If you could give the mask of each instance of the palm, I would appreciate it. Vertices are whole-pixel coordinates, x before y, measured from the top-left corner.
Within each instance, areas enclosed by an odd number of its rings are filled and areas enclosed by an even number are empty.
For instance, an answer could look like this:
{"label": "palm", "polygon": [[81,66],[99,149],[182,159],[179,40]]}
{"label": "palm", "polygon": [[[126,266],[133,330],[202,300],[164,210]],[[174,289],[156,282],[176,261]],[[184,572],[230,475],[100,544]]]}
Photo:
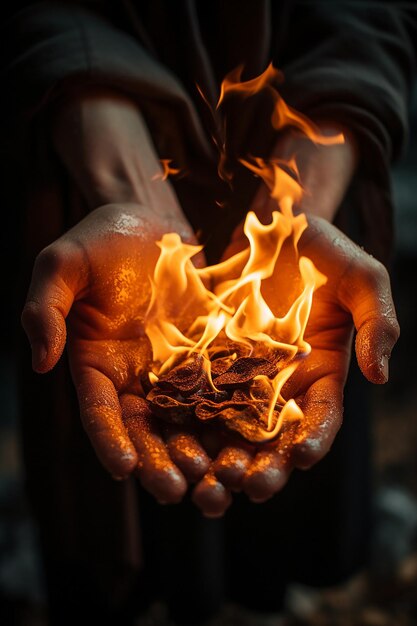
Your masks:
{"label": "palm", "polygon": [[137,204],[106,205],[94,211],[40,254],[35,267],[24,315],[24,322],[29,333],[34,337],[42,336],[48,348],[46,357],[36,365],[39,372],[47,371],[55,365],[66,343],[66,333],[72,375],[79,401],[83,423],[102,462],[116,476],[125,476],[137,466],[137,452],[128,435],[122,420],[122,401],[127,392],[140,393],[140,374],[148,367],[151,356],[150,346],[144,331],[144,320],[150,296],[150,280],[158,254],[157,241],[166,233],[176,229],[185,241],[192,239],[193,233],[180,211],[173,207],[162,215]]}
{"label": "palm", "polygon": [[[324,220],[310,216],[308,228],[302,236],[298,246],[298,256],[305,256],[311,259],[318,270],[327,277],[327,282],[314,293],[313,302],[304,338],[311,344],[311,353],[302,359],[298,368],[284,387],[283,396],[287,399],[294,398],[303,410],[304,418],[297,426],[293,424],[288,430],[284,429],[275,447],[291,450],[291,464],[306,467],[319,459],[328,450],[341,423],[343,389],[350,361],[353,318],[359,333],[357,353],[359,363],[365,375],[374,382],[383,382],[380,370],[381,357],[378,361],[373,356],[371,343],[362,339],[367,333],[375,336],[375,351],[383,351],[383,345],[377,346],[376,333],[389,335],[387,328],[381,333],[377,325],[393,326],[389,332],[391,341],[396,332],[392,300],[385,295],[384,321],[376,320],[376,312],[381,306],[377,291],[386,286],[384,271],[380,265],[333,226]],[[301,287],[297,256],[294,252],[292,243],[288,242],[283,248],[273,275],[263,285],[263,296],[275,315],[279,317],[285,314],[299,293]],[[229,250],[229,254],[245,246],[244,238],[238,235]]]}
{"label": "palm", "polygon": [[[71,239],[82,257],[82,282],[78,285],[74,303],[68,317],[68,344],[72,371],[76,378],[89,368],[102,372],[114,385],[118,392],[137,388],[138,377],[148,364],[151,357],[149,344],[144,331],[144,321],[150,297],[150,281],[158,254],[156,243],[166,231],[178,228],[185,239],[192,236],[191,230],[185,221],[159,220],[143,208],[131,204],[118,207],[104,207],[95,212],[71,231]],[[75,265],[79,272],[80,262]],[[93,223],[90,229],[88,219]]]}
{"label": "palm", "polygon": [[[187,488],[187,480],[193,482],[204,477],[194,490],[194,500],[206,514],[221,515],[231,500],[224,486],[235,489],[243,488],[254,499],[265,499],[281,488],[292,465],[305,467],[319,460],[328,449],[341,423],[343,386],[349,361],[352,315],[358,332],[356,351],[361,370],[372,382],[384,382],[386,373],[381,365],[398,337],[398,329],[385,270],[332,226],[317,218],[309,218],[310,225],[300,241],[299,254],[310,257],[319,270],[328,277],[327,283],[316,292],[305,337],[312,347],[311,354],[303,360],[283,391],[285,398],[295,397],[306,416],[295,432],[292,428],[279,439],[278,446],[285,442],[291,453],[291,462],[283,469],[283,456],[270,449],[248,451],[231,441],[217,441],[216,448],[226,445],[212,463],[193,433],[161,433],[141,395],[140,373],[147,370],[151,356],[149,343],[144,332],[144,321],[150,295],[150,278],[159,252],[155,244],[166,232],[176,231],[186,242],[194,240],[191,229],[178,210],[170,210],[168,218],[137,205],[109,205],[98,209],[42,252],[37,261],[23,316],[25,328],[32,341],[35,369],[44,373],[55,365],[65,345],[67,327],[70,363],[84,425],[100,459],[114,476],[125,476],[137,468],[143,485],[161,501],[179,501]],[[283,315],[299,289],[296,257],[284,254],[277,271],[265,284],[264,297],[277,316]],[[247,245],[247,241],[235,239],[226,256]],[[47,350],[43,357],[41,339]]]}
{"label": "palm", "polygon": [[340,248],[334,246],[335,238],[338,234],[337,229],[317,218],[310,218],[310,229],[320,228],[314,232],[307,232],[299,243],[299,255],[309,257],[315,265],[327,278],[327,282],[314,293],[312,306],[305,334],[305,338],[311,346],[311,352],[303,361],[290,382],[291,393],[301,401],[310,387],[322,379],[331,380],[343,387],[347,374],[351,353],[351,343],[353,327],[352,316],[344,306],[341,297],[344,282],[352,262],[352,251],[356,251],[356,246],[346,238],[339,237]]}
{"label": "palm", "polygon": [[105,251],[106,258],[102,259],[103,252],[99,242],[91,247],[89,274],[94,276],[94,282],[90,289],[75,302],[68,319],[68,346],[73,374],[76,378],[89,369],[101,372],[113,383],[118,393],[129,390],[137,389],[139,376],[150,360],[150,347],[144,333],[144,318],[150,295],[149,277],[152,270],[152,262],[157,253],[157,248],[144,249],[143,240],[139,246],[137,236],[123,237],[114,234]]}

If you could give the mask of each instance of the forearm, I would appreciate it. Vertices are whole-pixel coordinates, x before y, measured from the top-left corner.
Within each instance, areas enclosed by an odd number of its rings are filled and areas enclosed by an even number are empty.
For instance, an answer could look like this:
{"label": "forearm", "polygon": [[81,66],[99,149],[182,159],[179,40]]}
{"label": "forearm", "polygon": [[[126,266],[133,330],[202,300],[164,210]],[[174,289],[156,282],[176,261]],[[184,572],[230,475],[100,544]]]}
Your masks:
{"label": "forearm", "polygon": [[353,177],[358,161],[358,150],[354,136],[339,125],[330,123],[324,123],[319,125],[321,133],[327,136],[333,136],[342,132],[344,136],[344,143],[332,145],[323,145],[315,144],[306,138],[291,133],[279,141],[273,155],[283,159],[289,159],[295,156],[296,162],[300,177],[300,181],[304,191],[301,202],[295,207],[297,211],[301,211],[324,218],[328,221],[333,221]]}
{"label": "forearm", "polygon": [[363,129],[370,139],[380,145],[388,162],[400,153],[407,135],[407,104],[415,70],[416,53],[415,38],[415,21],[400,3],[390,2],[356,2],[348,0],[342,3],[330,3],[319,0],[298,0],[294,2],[289,27],[289,35],[285,49],[281,52],[280,65],[284,72],[285,82],[282,87],[282,95],[291,106],[312,118],[338,121],[356,132]]}
{"label": "forearm", "polygon": [[302,152],[299,161],[300,175],[305,192],[299,208],[306,213],[322,217],[332,223],[348,189],[355,171],[358,159],[358,152],[353,137],[348,134],[344,133],[345,139],[344,143],[332,146],[318,146],[311,144],[306,152]]}
{"label": "forearm", "polygon": [[59,99],[55,104],[51,127],[52,138],[55,149],[73,181],[82,193],[91,209],[103,204],[114,202],[133,202],[150,207],[157,214],[175,214],[178,209],[174,194],[169,184],[161,179],[161,166],[148,130],[136,104],[128,95],[105,88],[90,87],[70,93],[68,97]]}
{"label": "forearm", "polygon": [[[380,2],[356,2],[330,3],[319,0],[298,0],[293,3],[286,38],[277,55],[272,56],[284,71],[285,80],[280,93],[289,105],[315,120],[333,120],[353,132],[361,152],[352,190],[355,204],[354,209],[356,216],[360,216],[360,243],[377,258],[387,262],[392,245],[392,217],[393,209],[389,167],[392,161],[400,155],[408,132],[407,121],[407,105],[410,87],[415,73],[416,51],[416,23],[410,3]],[[344,214],[339,222],[340,227],[345,228],[353,222]]]}

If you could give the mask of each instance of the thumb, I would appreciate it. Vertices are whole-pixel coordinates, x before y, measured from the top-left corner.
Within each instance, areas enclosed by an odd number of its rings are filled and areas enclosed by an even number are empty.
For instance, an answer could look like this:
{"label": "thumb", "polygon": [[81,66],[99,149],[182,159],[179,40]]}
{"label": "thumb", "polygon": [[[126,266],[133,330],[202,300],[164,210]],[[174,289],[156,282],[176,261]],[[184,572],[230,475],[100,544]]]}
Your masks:
{"label": "thumb", "polygon": [[384,316],[382,315],[378,318],[372,318],[365,320],[363,324],[359,327],[356,338],[356,352],[358,363],[365,377],[372,382],[379,384],[387,382],[389,375],[389,361],[392,350],[399,336],[399,326],[397,320],[394,316]]}
{"label": "thumb", "polygon": [[66,341],[66,325],[65,320],[73,303],[80,272],[79,264],[73,250],[62,241],[58,240],[43,250],[36,259],[26,302],[21,317],[22,325],[28,337],[32,351],[32,365],[34,370],[40,373],[44,373],[52,369],[58,361],[63,351]]}
{"label": "thumb", "polygon": [[362,251],[359,261],[356,265],[356,270],[344,278],[344,291],[349,293],[347,306],[352,313],[357,332],[356,341],[356,350],[357,360],[362,372],[369,381],[378,384],[385,383],[388,379],[388,365],[392,349],[399,337],[400,331],[391,292],[389,275],[383,265]]}

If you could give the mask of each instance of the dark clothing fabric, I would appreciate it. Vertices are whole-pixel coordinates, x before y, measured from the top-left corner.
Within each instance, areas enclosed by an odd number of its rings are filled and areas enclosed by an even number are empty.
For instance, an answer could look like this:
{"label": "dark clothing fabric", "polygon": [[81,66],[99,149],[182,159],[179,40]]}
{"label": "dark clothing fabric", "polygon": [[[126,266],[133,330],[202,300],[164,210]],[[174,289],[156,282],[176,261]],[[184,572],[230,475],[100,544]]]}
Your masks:
{"label": "dark clothing fabric", "polygon": [[[7,23],[2,36],[4,50],[3,73],[9,94],[3,103],[3,119],[30,122],[37,115],[38,122],[53,101],[82,85],[106,85],[126,92],[136,99],[145,116],[159,154],[174,161],[190,175],[175,184],[177,193],[193,224],[205,234],[209,252],[212,246],[214,200],[227,200],[230,209],[223,214],[219,246],[224,245],[233,226],[247,209],[255,184],[250,174],[238,168],[235,189],[241,191],[230,196],[218,182],[216,171],[217,158],[210,138],[221,120],[214,121],[196,88],[197,83],[213,106],[217,101],[221,79],[240,63],[245,67],[244,78],[255,76],[264,70],[270,60],[284,71],[285,79],[280,92],[289,104],[316,119],[322,118],[342,122],[357,135],[362,157],[356,180],[358,213],[364,221],[369,250],[381,258],[386,257],[392,234],[388,163],[401,151],[407,128],[407,97],[413,71],[413,22],[403,10],[385,3],[269,2],[252,0],[204,3],[187,0],[135,2],[129,0],[120,3],[108,1],[31,3]],[[231,102],[233,124],[227,143],[234,154],[265,154],[276,139],[267,124],[254,123],[265,116],[266,102],[257,99],[256,105],[248,100]],[[200,205],[197,216],[192,208],[197,198]],[[205,199],[198,193],[203,185]]]}
{"label": "dark clothing fabric", "polygon": [[[73,90],[101,84],[125,92],[135,99],[146,120],[160,158],[170,158],[189,175],[173,182],[181,205],[206,246],[209,261],[217,260],[233,229],[248,209],[258,181],[235,162],[233,192],[217,177],[217,154],[210,136],[217,136],[223,122],[220,112],[213,117],[196,88],[197,83],[213,107],[217,100],[221,81],[227,72],[243,63],[245,80],[262,72],[271,60],[285,73],[281,94],[290,105],[316,119],[340,122],[357,135],[361,160],[350,191],[349,207],[337,217],[346,231],[353,216],[359,236],[371,252],[386,259],[392,237],[389,162],[401,152],[407,130],[407,97],[414,68],[412,19],[395,5],[363,2],[304,2],[253,0],[200,2],[189,0],[104,1],[28,3],[8,20],[3,31],[2,80],[7,92],[1,103],[8,171],[12,181],[25,180],[18,193],[23,207],[22,284],[26,287],[36,253],[84,215],[87,207],[55,157],[49,141],[49,115]],[[122,614],[125,625],[135,593],[143,603],[161,589],[181,623],[197,623],[197,616],[216,610],[223,593],[254,608],[278,609],[286,582],[292,578],[318,584],[331,583],[364,562],[369,526],[369,486],[368,424],[364,404],[347,395],[346,423],[329,456],[310,472],[295,474],[285,491],[269,503],[256,508],[239,497],[223,522],[203,520],[189,503],[164,510],[143,493],[139,499],[143,537],[143,580],[139,580],[139,521],[133,483],[114,483],[99,465],[80,426],[65,356],[55,371],[40,379],[29,371],[30,357],[25,347],[22,357],[22,427],[28,489],[41,532],[54,623],[73,623],[82,600],[88,599],[90,614],[108,624]],[[229,99],[226,110],[231,123],[226,130],[231,156],[267,156],[277,136],[264,121],[270,114],[270,100],[260,99]],[[219,578],[226,557],[228,586]]]}

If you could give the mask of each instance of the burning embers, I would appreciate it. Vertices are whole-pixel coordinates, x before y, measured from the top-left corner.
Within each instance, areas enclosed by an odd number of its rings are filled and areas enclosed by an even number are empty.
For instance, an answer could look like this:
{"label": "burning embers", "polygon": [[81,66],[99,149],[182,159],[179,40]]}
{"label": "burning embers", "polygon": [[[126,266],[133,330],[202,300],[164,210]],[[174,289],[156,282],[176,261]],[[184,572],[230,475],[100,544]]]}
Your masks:
{"label": "burning embers", "polygon": [[[212,382],[210,381],[204,359],[201,355],[194,355],[176,367],[167,375],[161,377],[147,397],[153,413],[164,420],[179,424],[187,424],[196,418],[203,422],[215,419],[231,430],[237,432],[250,441],[260,443],[268,440],[277,434],[279,428],[275,428],[276,432],[267,431],[269,397],[264,387],[258,383],[260,377],[275,378],[279,370],[279,357],[273,362],[266,358],[245,356],[239,358],[232,344],[227,355],[224,350],[213,354],[210,363]],[[274,419],[276,424],[282,423],[280,416],[281,404],[274,407]]]}
{"label": "burning embers", "polygon": [[[248,213],[244,226],[243,250],[215,265],[201,268],[193,264],[192,259],[201,255],[202,246],[184,244],[176,233],[166,234],[157,244],[161,249],[152,280],[152,296],[145,327],[152,346],[153,362],[149,376],[150,390],[147,397],[153,412],[160,419],[179,424],[216,421],[252,442],[267,442],[277,437],[285,424],[303,419],[303,413],[293,398],[286,397],[285,385],[297,368],[302,357],[308,355],[311,349],[304,336],[312,304],[313,292],[327,281],[308,257],[298,256],[298,242],[308,224],[304,214],[294,215],[292,206],[300,201],[303,192],[294,158],[287,162],[278,159],[242,158],[241,163],[264,181],[278,210],[271,211],[268,224],[262,224],[253,212]],[[276,129],[290,124],[314,141],[327,144],[343,142],[343,137],[322,137],[310,122],[285,105],[271,82],[278,77],[271,65],[262,76],[246,83],[239,83],[237,74],[224,80],[219,103],[233,91],[248,98],[267,87],[273,95],[275,107],[272,123]]]}

